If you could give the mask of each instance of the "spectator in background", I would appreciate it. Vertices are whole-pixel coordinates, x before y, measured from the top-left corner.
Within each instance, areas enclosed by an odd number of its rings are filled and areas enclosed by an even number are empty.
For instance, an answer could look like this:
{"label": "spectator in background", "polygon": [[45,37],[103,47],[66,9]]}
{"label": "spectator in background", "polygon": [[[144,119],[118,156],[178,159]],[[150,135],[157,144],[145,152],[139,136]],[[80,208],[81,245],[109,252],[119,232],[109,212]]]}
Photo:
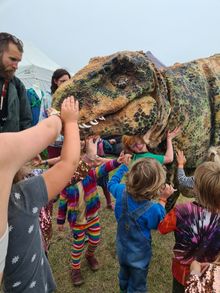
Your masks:
{"label": "spectator in background", "polygon": [[15,132],[23,130],[31,127],[32,117],[30,106],[28,99],[27,100],[26,90],[22,82],[16,77],[14,75],[18,67],[18,63],[21,61],[23,52],[23,43],[16,37],[8,33],[0,32],[0,132]]}
{"label": "spectator in background", "polygon": [[[70,79],[71,76],[67,70],[61,68],[56,70],[55,70],[52,76],[51,81],[51,91],[50,93],[46,93],[42,99],[41,103],[41,107],[39,117],[39,121],[40,121],[48,117],[47,110],[51,107],[52,101],[52,97],[56,90],[61,84]],[[63,137],[61,134],[52,145],[48,146],[47,151],[48,149],[48,157],[49,159],[60,156],[61,149],[63,142]]]}

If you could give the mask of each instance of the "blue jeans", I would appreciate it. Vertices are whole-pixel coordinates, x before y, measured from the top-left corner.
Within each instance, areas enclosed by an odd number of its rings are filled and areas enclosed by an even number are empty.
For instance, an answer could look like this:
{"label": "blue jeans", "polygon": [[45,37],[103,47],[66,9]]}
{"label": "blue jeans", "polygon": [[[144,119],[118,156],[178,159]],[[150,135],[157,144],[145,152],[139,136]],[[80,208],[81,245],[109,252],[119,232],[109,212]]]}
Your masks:
{"label": "blue jeans", "polygon": [[128,293],[143,293],[147,292],[147,285],[146,281],[148,270],[149,269],[144,269],[132,268],[134,267],[120,265],[119,278],[120,289],[125,292]]}

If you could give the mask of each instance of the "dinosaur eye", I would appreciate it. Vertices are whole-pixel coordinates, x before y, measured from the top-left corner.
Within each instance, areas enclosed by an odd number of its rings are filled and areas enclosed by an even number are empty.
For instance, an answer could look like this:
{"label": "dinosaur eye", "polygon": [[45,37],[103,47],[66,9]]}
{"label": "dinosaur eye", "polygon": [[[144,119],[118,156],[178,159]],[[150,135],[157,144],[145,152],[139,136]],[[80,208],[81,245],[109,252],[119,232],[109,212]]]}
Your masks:
{"label": "dinosaur eye", "polygon": [[116,86],[121,89],[123,89],[127,86],[128,80],[127,78],[122,78],[120,79],[116,82]]}

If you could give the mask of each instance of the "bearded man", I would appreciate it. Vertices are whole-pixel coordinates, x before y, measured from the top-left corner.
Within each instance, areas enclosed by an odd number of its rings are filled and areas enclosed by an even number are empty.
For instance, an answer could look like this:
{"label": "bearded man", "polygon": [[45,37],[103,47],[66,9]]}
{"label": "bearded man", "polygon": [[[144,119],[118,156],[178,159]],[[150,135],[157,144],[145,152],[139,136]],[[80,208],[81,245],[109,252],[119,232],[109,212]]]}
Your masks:
{"label": "bearded man", "polygon": [[30,104],[26,94],[26,90],[23,83],[16,77],[14,75],[18,67],[18,63],[21,61],[23,52],[23,43],[16,37],[8,33],[0,32],[0,132],[15,132],[23,130],[31,127],[32,116],[31,111]]}

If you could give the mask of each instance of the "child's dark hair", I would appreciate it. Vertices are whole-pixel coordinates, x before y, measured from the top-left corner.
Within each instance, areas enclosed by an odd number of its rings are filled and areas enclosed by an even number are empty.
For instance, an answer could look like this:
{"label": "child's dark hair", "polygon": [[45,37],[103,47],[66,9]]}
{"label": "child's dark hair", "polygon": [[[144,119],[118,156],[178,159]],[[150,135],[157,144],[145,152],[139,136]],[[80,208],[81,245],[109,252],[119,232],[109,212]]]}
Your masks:
{"label": "child's dark hair", "polygon": [[166,173],[164,169],[161,164],[154,159],[150,158],[143,158],[145,159],[140,159],[135,162],[132,166],[130,170],[127,174],[126,181],[126,188],[128,192],[132,196],[137,200],[149,199],[149,200],[156,197],[160,188],[164,185],[166,178]]}
{"label": "child's dark hair", "polygon": [[220,210],[220,164],[217,162],[205,162],[203,163],[197,167],[194,176],[195,184],[194,189],[199,201],[202,205],[204,207],[213,212],[219,212]]}

